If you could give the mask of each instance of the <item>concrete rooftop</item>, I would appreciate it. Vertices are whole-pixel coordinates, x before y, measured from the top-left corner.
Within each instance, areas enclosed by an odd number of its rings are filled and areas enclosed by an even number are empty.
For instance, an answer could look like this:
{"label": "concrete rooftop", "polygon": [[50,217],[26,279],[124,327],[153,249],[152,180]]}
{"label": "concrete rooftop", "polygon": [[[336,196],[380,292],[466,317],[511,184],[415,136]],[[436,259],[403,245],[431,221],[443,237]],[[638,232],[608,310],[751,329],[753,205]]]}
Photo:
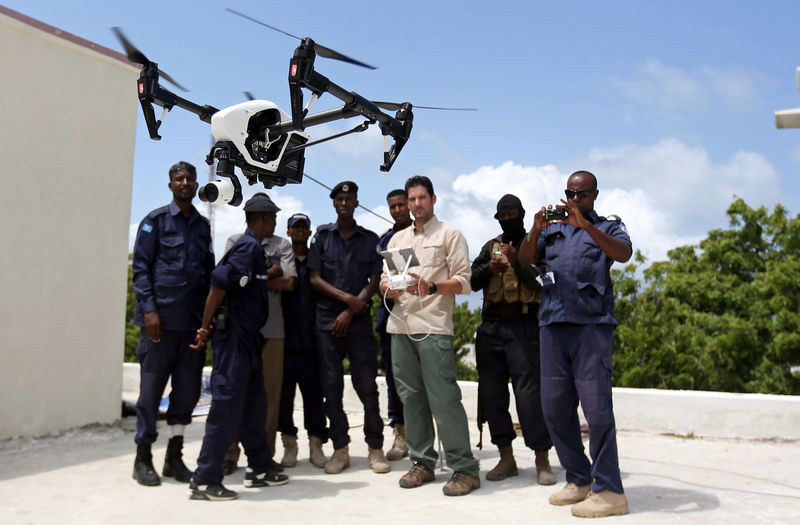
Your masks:
{"label": "concrete rooftop", "polygon": [[[0,523],[182,523],[246,523],[255,520],[278,524],[353,524],[397,520],[415,525],[434,523],[577,523],[567,507],[549,506],[547,497],[562,486],[565,478],[554,451],[550,455],[559,484],[551,487],[537,486],[532,454],[517,440],[515,453],[521,475],[501,482],[485,482],[485,473],[497,462],[497,452],[488,442],[488,428],[484,434],[485,450],[474,449],[481,462],[482,487],[466,497],[448,498],[440,490],[450,473],[437,471],[437,481],[412,490],[398,488],[398,479],[411,466],[407,460],[392,463],[392,473],[377,475],[370,471],[361,427],[362,415],[352,403],[348,409],[351,426],[351,467],[339,475],[327,475],[309,463],[306,435],[301,429],[299,466],[285,471],[291,476],[287,486],[245,490],[242,469],[225,479],[226,486],[239,492],[239,500],[231,502],[189,501],[186,485],[166,479],[160,487],[140,487],[131,477],[135,448],[133,441],[135,418],[128,417],[113,425],[87,427],[41,438],[17,438],[0,442]],[[631,514],[605,520],[616,523],[652,524],[657,523],[800,524],[800,442],[796,439],[740,439],[675,436],[622,429],[618,437],[622,474]],[[204,428],[202,416],[187,428],[184,459],[189,467],[194,468]],[[165,450],[167,429],[163,421],[158,424],[161,434],[154,448],[154,463],[160,472]],[[472,443],[478,442],[477,426],[471,421]],[[386,448],[391,442],[391,428],[385,427]],[[303,420],[299,407],[295,414],[296,423]],[[330,442],[324,449],[330,454]]]}

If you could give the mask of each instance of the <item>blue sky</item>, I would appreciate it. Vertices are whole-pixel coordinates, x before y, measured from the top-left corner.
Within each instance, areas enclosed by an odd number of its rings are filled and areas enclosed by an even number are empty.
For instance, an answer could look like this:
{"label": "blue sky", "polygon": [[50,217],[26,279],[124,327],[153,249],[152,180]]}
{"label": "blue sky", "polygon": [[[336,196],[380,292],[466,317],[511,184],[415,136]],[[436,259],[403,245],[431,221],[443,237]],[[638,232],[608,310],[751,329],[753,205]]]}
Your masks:
{"label": "blue sky", "polygon": [[[783,204],[796,215],[800,175],[800,130],[776,130],[772,111],[800,106],[794,71],[800,64],[797,24],[800,6],[794,1],[747,2],[741,1],[469,2],[369,2],[143,1],[133,2],[5,0],[6,6],[109,48],[121,49],[109,28],[118,25],[145,54],[192,91],[186,97],[221,108],[242,101],[245,89],[288,110],[287,69],[297,42],[223,11],[230,7],[379,67],[375,72],[318,57],[315,68],[341,86],[374,100],[409,101],[416,104],[480,108],[474,113],[416,111],[412,136],[389,175],[378,171],[384,142],[377,129],[308,149],[305,172],[329,185],[349,178],[360,185],[359,202],[388,217],[384,196],[415,173],[431,176],[438,195],[437,216],[463,229],[474,258],[483,243],[499,231],[492,217],[497,200],[505,193],[517,193],[528,211],[528,226],[535,209],[562,197],[567,175],[578,168],[593,171],[599,178],[598,213],[621,215],[636,246],[652,259],[664,259],[667,249],[700,240],[709,229],[728,226],[724,212],[736,194],[753,206]],[[180,158],[195,163],[203,177],[211,127],[176,108],[161,127],[162,142],[151,141],[139,115],[133,183],[132,229],[149,210],[169,202],[167,168]],[[269,191],[281,208],[277,233],[284,234],[286,218],[295,211],[308,212],[315,226],[335,219],[327,190],[310,182]],[[243,228],[242,211],[225,206],[216,210],[218,252],[227,236]],[[354,127],[358,118],[309,129],[314,137]],[[359,212],[357,220],[380,234],[389,224]],[[314,110],[339,106],[329,94]]]}

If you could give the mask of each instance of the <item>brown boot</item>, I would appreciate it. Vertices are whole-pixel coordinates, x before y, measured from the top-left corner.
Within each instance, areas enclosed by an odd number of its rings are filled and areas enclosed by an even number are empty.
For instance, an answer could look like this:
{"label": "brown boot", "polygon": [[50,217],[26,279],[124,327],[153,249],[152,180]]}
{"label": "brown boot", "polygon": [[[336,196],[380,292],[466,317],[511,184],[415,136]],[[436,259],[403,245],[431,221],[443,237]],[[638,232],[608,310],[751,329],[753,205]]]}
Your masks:
{"label": "brown boot", "polygon": [[478,476],[470,475],[464,472],[456,472],[447,483],[443,486],[443,493],[448,496],[460,496],[469,494],[471,491],[480,487],[480,481]]}
{"label": "brown boot", "polygon": [[297,465],[297,461],[298,449],[296,436],[292,436],[287,434],[281,433],[281,439],[284,450],[284,455],[280,463],[283,467],[292,468]]}
{"label": "brown boot", "polygon": [[597,493],[591,492],[588,497],[571,508],[571,512],[574,516],[592,518],[628,514],[628,503],[625,495],[608,490],[604,490]]}
{"label": "brown boot", "polygon": [[388,473],[391,469],[382,449],[378,449],[368,448],[368,459],[372,470],[376,473]]}
{"label": "brown boot", "polygon": [[562,490],[553,494],[549,498],[550,504],[559,506],[575,504],[580,502],[587,498],[591,491],[592,484],[591,483],[584,486],[579,486],[569,481]]}
{"label": "brown boot", "polygon": [[497,465],[486,474],[486,479],[489,481],[500,481],[505,479],[510,476],[514,476],[518,475],[518,469],[514,458],[512,445],[508,445],[503,447],[499,447],[500,456],[500,460]]}
{"label": "brown boot", "polygon": [[309,440],[309,454],[311,463],[318,468],[324,468],[328,460],[328,459],[324,454],[322,448],[322,441],[319,437],[311,436]]}
{"label": "brown boot", "polygon": [[409,452],[405,437],[405,426],[401,424],[396,424],[393,428],[394,436],[395,436],[393,444],[391,448],[386,455],[387,459],[391,461],[399,460],[407,456]]}
{"label": "brown boot", "polygon": [[335,450],[329,461],[324,465],[324,471],[329,474],[336,474],[340,473],[349,466],[350,459],[349,456],[349,445],[342,448]]}
{"label": "brown boot", "polygon": [[402,476],[399,482],[400,487],[405,488],[415,488],[420,486],[423,484],[434,480],[435,476],[433,471],[421,463],[415,463],[406,474]]}
{"label": "brown boot", "polygon": [[548,449],[543,451],[535,451],[535,465],[537,473],[538,483],[540,485],[555,485],[556,480],[549,462],[549,453]]}

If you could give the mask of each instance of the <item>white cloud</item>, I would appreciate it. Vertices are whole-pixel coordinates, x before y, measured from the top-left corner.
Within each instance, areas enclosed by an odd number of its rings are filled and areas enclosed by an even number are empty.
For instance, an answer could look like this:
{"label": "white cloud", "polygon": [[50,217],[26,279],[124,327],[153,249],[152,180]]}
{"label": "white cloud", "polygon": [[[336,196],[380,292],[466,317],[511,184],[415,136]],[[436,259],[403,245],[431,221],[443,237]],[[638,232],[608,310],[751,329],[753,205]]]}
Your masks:
{"label": "white cloud", "polygon": [[600,192],[595,208],[602,215],[618,214],[626,224],[636,248],[641,250],[652,260],[664,260],[668,250],[681,245],[697,243],[711,228],[727,226],[726,210],[735,195],[742,196],[751,206],[774,205],[780,193],[778,177],[773,167],[757,153],[739,151],[724,163],[714,163],[702,147],[692,146],[674,139],[665,139],[651,146],[624,145],[611,148],[595,148],[585,156],[559,166],[523,166],[509,162],[496,166],[480,167],[471,173],[458,176],[450,187],[438,189],[437,215],[462,229],[469,242],[471,254],[475,256],[484,242],[500,231],[493,217],[497,200],[505,193],[513,193],[521,199],[526,210],[526,225],[530,227],[533,212],[540,206],[559,202],[569,174],[576,169],[588,169],[598,176]]}
{"label": "white cloud", "polygon": [[741,68],[720,68],[705,66],[690,70],[664,64],[656,58],[649,58],[644,62],[636,65],[629,76],[612,78],[612,83],[616,85],[626,98],[637,104],[663,116],[673,116],[685,113],[707,112],[713,110],[715,101],[721,100],[726,109],[735,109],[752,104],[757,98],[755,87],[757,73]]}

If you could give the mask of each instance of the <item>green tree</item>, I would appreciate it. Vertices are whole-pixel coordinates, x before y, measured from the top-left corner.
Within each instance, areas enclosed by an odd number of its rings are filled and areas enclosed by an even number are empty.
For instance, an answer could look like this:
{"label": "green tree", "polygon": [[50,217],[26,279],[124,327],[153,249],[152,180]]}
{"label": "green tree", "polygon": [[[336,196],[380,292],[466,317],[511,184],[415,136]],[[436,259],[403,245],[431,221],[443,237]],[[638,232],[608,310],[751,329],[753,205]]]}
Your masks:
{"label": "green tree", "polygon": [[469,351],[468,345],[474,345],[476,332],[481,322],[480,308],[470,310],[468,303],[465,301],[460,304],[456,304],[453,317],[454,331],[454,346],[456,361],[456,374],[458,380],[477,381],[478,377],[477,370],[469,363],[464,360]]}
{"label": "green tree", "polygon": [[731,228],[713,230],[696,246],[682,246],[668,252],[668,260],[654,263],[642,271],[643,279],[640,283],[635,276],[646,260],[638,252],[635,256],[635,263],[612,271],[615,287],[617,320],[614,380],[621,386],[795,394],[800,393],[800,382],[791,370],[791,365],[800,363],[800,239],[800,216],[790,220],[785,209],[778,205],[771,214],[765,208],[753,209],[737,198],[727,210]]}

